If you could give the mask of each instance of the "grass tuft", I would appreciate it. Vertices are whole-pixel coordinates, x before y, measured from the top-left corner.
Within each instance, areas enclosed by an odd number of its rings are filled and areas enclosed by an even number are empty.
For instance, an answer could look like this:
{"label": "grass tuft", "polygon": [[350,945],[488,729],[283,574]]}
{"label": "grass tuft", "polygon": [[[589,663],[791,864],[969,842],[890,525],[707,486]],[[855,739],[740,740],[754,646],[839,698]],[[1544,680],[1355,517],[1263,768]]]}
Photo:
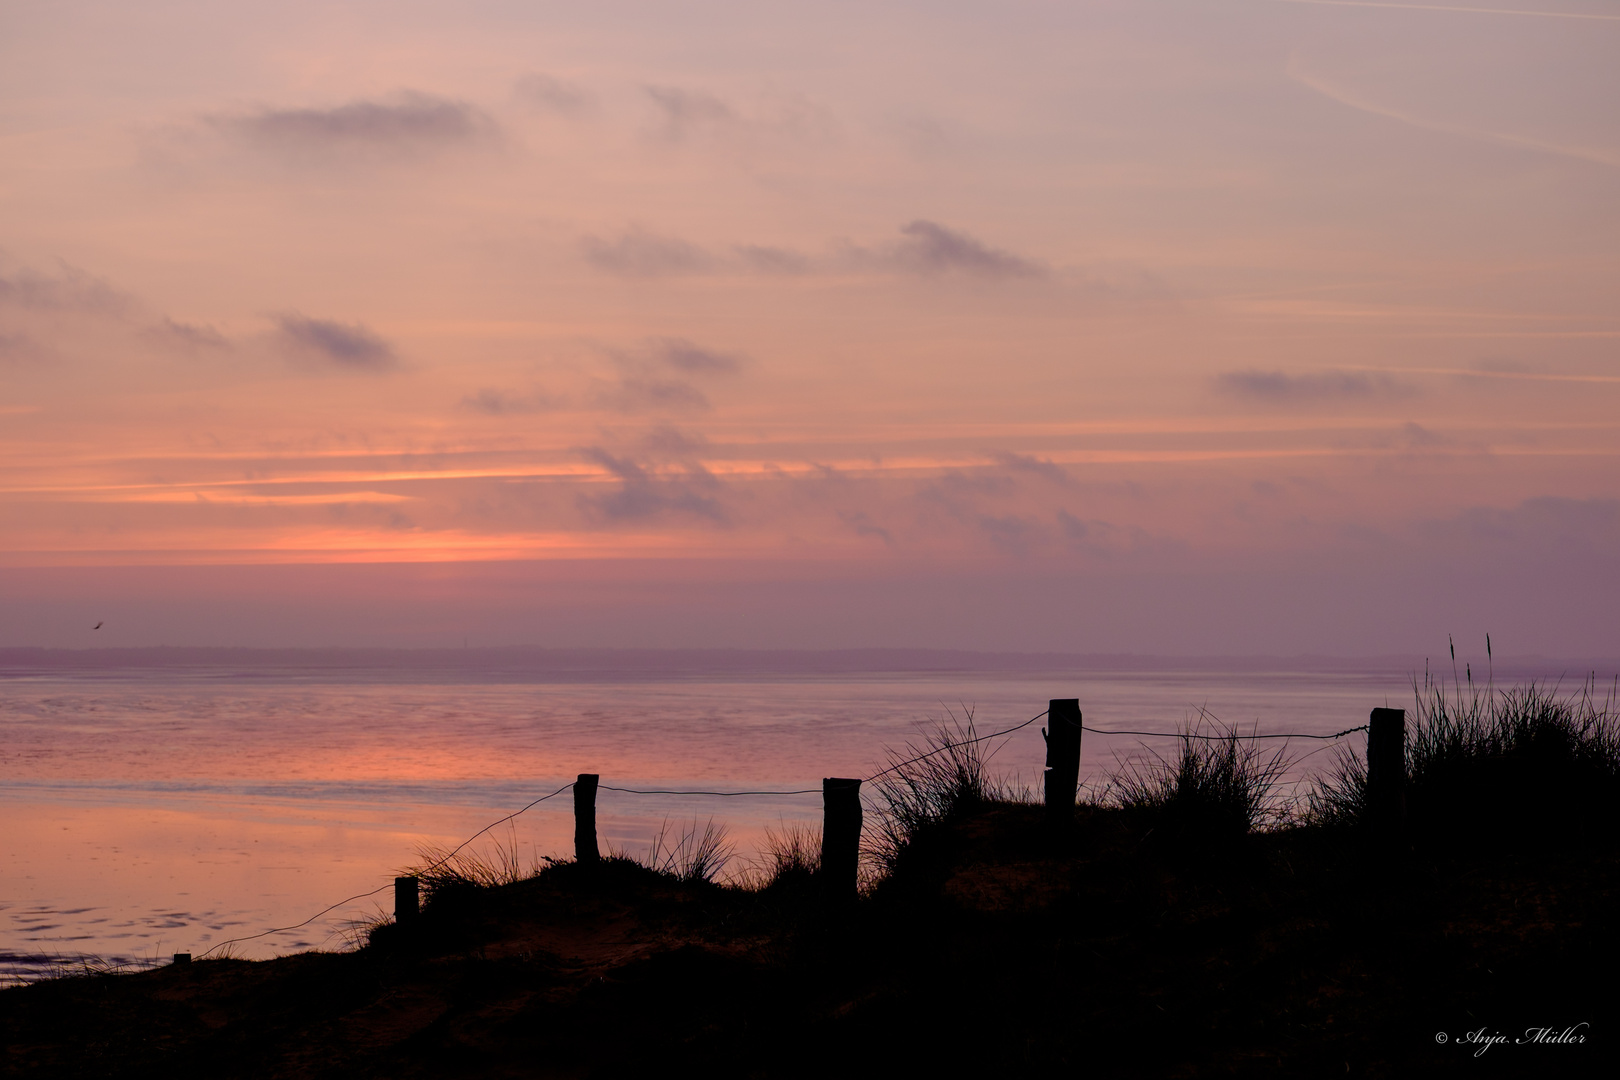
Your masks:
{"label": "grass tuft", "polygon": [[887,750],[887,771],[872,783],[879,810],[865,851],[882,875],[892,873],[903,854],[929,828],[1007,794],[988,774],[989,759],[975,733],[971,708],[959,719],[953,711],[918,743],[907,743],[902,750]]}
{"label": "grass tuft", "polygon": [[[695,819],[677,836],[671,836],[671,824],[667,819],[662,823],[645,858],[628,857],[657,873],[688,883],[713,883],[735,855],[735,844],[730,840],[727,828],[711,819],[700,830]],[[627,853],[614,851],[613,857],[627,857]]]}
{"label": "grass tuft", "polygon": [[1291,805],[1276,796],[1277,784],[1290,763],[1282,749],[1267,752],[1256,739],[1243,737],[1234,726],[1225,725],[1202,710],[1198,720],[1186,727],[1174,758],[1166,758],[1150,750],[1151,760],[1125,764],[1109,778],[1102,800],[1145,822],[1150,830],[1174,841],[1206,844],[1240,838],[1254,831],[1284,824],[1291,818]]}
{"label": "grass tuft", "polygon": [[822,833],[820,828],[804,824],[794,823],[775,828],[767,827],[758,855],[739,877],[738,884],[755,891],[798,891],[812,887],[820,870]]}
{"label": "grass tuft", "polygon": [[[1408,719],[1406,757],[1408,822],[1414,833],[1446,837],[1448,842],[1487,841],[1531,833],[1543,838],[1595,828],[1612,829],[1620,812],[1620,719],[1612,692],[1599,700],[1592,682],[1567,695],[1533,683],[1505,690],[1456,687],[1449,695],[1438,682],[1414,688],[1415,707]],[[1358,826],[1366,820],[1366,771],[1363,761],[1341,749],[1334,768],[1312,794],[1308,819],[1327,826]]]}
{"label": "grass tuft", "polygon": [[431,904],[435,897],[442,899],[453,893],[512,884],[535,877],[542,868],[541,862],[532,858],[524,860],[514,828],[505,840],[496,836],[486,848],[466,848],[452,853],[447,849],[431,846],[418,847],[417,854],[422,861],[420,866],[403,869],[398,873],[418,877],[424,906]]}
{"label": "grass tuft", "polygon": [[1355,827],[1368,820],[1367,773],[1365,758],[1357,754],[1342,742],[1333,747],[1332,765],[1316,779],[1307,795],[1303,819],[1305,824],[1333,828]]}
{"label": "grass tuft", "polygon": [[358,951],[372,943],[381,932],[388,933],[382,928],[395,926],[395,916],[377,907],[373,914],[345,919],[338,923],[335,931],[344,943],[346,951]]}
{"label": "grass tuft", "polygon": [[142,958],[124,957],[108,957],[95,954],[60,955],[43,954],[38,957],[36,971],[29,976],[14,975],[7,978],[0,984],[21,986],[36,982],[93,979],[142,972],[165,966],[169,958],[150,954]]}

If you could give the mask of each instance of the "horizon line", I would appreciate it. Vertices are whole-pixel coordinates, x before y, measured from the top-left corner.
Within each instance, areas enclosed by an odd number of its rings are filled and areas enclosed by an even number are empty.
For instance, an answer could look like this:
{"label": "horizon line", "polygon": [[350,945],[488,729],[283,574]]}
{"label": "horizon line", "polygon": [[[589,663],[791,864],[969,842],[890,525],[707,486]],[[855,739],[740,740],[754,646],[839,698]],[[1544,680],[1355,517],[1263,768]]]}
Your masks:
{"label": "horizon line", "polygon": [[[1416,670],[1421,663],[1438,672],[1436,656],[1413,650],[1368,654],[1296,653],[1170,653],[997,650],[923,646],[785,647],[709,646],[559,646],[525,645],[435,646],[314,645],[310,646],[164,645],[82,647],[76,646],[0,645],[0,671],[28,668],[50,670],[131,667],[160,668],[279,665],[384,669],[390,659],[434,662],[435,670],[461,670],[501,661],[511,673],[706,671],[765,674],[933,671],[1160,670],[1228,668],[1307,671],[1313,668]],[[1561,669],[1564,673],[1620,668],[1620,657],[1555,657],[1531,654],[1503,659],[1504,671]],[[1449,665],[1448,652],[1438,654]]]}

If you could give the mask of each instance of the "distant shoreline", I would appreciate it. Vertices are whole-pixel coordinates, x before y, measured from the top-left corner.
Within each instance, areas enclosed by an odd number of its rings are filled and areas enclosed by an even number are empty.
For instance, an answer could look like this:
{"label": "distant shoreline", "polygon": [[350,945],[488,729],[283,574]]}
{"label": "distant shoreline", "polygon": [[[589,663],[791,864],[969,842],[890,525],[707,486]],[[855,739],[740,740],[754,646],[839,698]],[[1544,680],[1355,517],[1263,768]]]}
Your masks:
{"label": "distant shoreline", "polygon": [[[1312,656],[1159,656],[1155,655],[1003,652],[913,648],[874,648],[833,650],[483,647],[465,648],[276,648],[158,646],[88,649],[33,647],[0,648],[0,678],[60,674],[177,673],[262,675],[303,673],[313,675],[416,673],[468,677],[639,677],[724,675],[838,675],[942,673],[1029,674],[1082,671],[1149,674],[1179,672],[1390,674],[1420,673],[1426,668],[1450,678],[1451,658],[1401,654],[1356,657]],[[1581,681],[1595,672],[1600,682],[1612,679],[1620,669],[1620,659],[1556,659],[1534,656],[1495,663],[1495,679]],[[1488,673],[1476,663],[1472,681],[1483,685]]]}

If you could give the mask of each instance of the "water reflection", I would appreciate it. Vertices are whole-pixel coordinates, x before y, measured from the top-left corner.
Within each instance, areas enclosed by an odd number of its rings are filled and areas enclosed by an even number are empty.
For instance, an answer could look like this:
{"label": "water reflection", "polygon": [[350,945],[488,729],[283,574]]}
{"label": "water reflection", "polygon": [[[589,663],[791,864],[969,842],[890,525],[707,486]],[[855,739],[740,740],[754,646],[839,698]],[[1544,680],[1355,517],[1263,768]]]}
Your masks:
{"label": "water reflection", "polygon": [[[450,848],[490,821],[587,771],[620,788],[816,789],[822,776],[866,776],[883,764],[884,748],[915,740],[933,721],[972,710],[981,732],[1016,724],[1056,697],[1081,697],[1087,726],[1173,731],[1203,708],[1246,729],[1326,732],[1363,722],[1371,706],[1405,702],[1404,674],[1199,674],[1141,674],[841,676],[528,685],[281,681],[25,679],[0,682],[6,832],[1,838],[0,976],[29,976],[65,956],[89,954],[137,967],[268,927],[296,923],[334,900],[384,884],[426,848]],[[723,821],[748,859],[768,826],[819,821],[820,797],[707,799],[603,792],[599,795],[599,830],[605,848],[644,851],[664,822]],[[544,804],[475,846],[509,845],[528,861],[570,852],[572,829],[568,799]],[[292,932],[242,944],[238,954],[257,958],[296,949],[342,947],[356,922],[386,914],[387,892]],[[1081,791],[1095,792],[1119,762],[1144,753],[1141,739],[1085,735]],[[1037,788],[1043,753],[1038,724],[1010,736],[992,759],[998,773]],[[1319,744],[1295,745],[1294,784],[1329,757]]]}

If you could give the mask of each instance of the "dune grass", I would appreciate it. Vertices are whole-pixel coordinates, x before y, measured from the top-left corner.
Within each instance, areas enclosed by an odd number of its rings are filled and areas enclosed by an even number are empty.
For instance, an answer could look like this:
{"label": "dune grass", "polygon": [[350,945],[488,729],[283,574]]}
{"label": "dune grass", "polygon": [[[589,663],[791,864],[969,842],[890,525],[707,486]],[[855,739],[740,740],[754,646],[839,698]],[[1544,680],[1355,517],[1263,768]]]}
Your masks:
{"label": "dune grass", "polygon": [[673,833],[671,823],[665,819],[654,837],[648,853],[639,858],[622,851],[613,851],[609,857],[630,858],[658,874],[686,883],[714,883],[725,868],[735,856],[736,846],[731,840],[726,827],[710,819],[701,829],[695,819],[677,834]]}
{"label": "dune grass", "polygon": [[[516,884],[539,876],[552,867],[571,864],[572,860],[543,856],[524,858],[514,827],[506,838],[497,837],[481,847],[452,851],[427,845],[418,849],[420,864],[402,869],[398,873],[417,877],[425,909],[453,894]],[[603,860],[633,863],[657,874],[683,882],[714,883],[735,855],[735,844],[730,840],[727,828],[711,819],[700,827],[695,820],[677,832],[670,821],[664,820],[646,852],[637,853],[627,848],[609,848]]]}
{"label": "dune grass", "polygon": [[[1533,683],[1503,690],[1475,687],[1447,689],[1434,681],[1414,689],[1415,706],[1408,718],[1406,752],[1406,804],[1408,825],[1416,837],[1463,843],[1612,829],[1620,818],[1620,718],[1612,690],[1601,698],[1590,680],[1569,694]],[[1307,821],[1332,827],[1359,827],[1366,823],[1366,771],[1364,757],[1341,747],[1333,770],[1320,779],[1310,797]]]}
{"label": "dune grass", "polygon": [[809,891],[817,881],[821,866],[822,830],[818,827],[797,823],[785,823],[775,827],[766,827],[763,841],[757,854],[735,878],[735,884],[744,889],[759,892],[790,892]]}
{"label": "dune grass", "polygon": [[876,813],[870,816],[863,832],[863,888],[893,874],[907,852],[938,825],[996,802],[1032,802],[1035,796],[1016,782],[992,776],[989,765],[996,751],[978,740],[971,708],[960,717],[951,711],[919,739],[886,751],[886,769],[870,783]]}
{"label": "dune grass", "polygon": [[418,847],[417,854],[421,865],[401,869],[398,873],[417,877],[424,906],[431,904],[435,897],[443,898],[448,893],[476,888],[486,888],[512,884],[537,876],[546,865],[557,860],[522,856],[515,827],[510,827],[506,838],[497,836],[481,847],[467,847],[457,851],[431,846]]}
{"label": "dune grass", "polygon": [[[1565,696],[1539,685],[1451,692],[1425,681],[1408,721],[1407,804],[1413,831],[1441,841],[1514,829],[1611,830],[1620,817],[1620,720],[1612,694],[1600,700],[1591,683]],[[1337,745],[1337,762],[1300,803],[1281,794],[1281,777],[1293,764],[1285,751],[1201,711],[1169,751],[1121,762],[1089,807],[1112,815],[1149,846],[1182,851],[1219,850],[1249,835],[1298,825],[1358,829],[1366,815],[1366,764],[1357,739]],[[978,742],[972,712],[949,713],[918,739],[886,752],[887,768],[869,783],[862,851],[862,892],[910,874],[927,880],[930,865],[950,858],[944,826],[998,805],[1035,802],[1035,795],[996,778],[989,769],[995,743]],[[737,851],[724,826],[695,819],[683,827],[665,820],[646,850],[609,849],[605,861],[638,867],[675,882],[771,895],[794,904],[815,894],[820,871],[821,830],[800,824],[768,829],[757,856],[727,876]],[[428,908],[463,890],[516,884],[572,860],[521,858],[514,833],[509,839],[453,854],[424,848],[418,875]]]}
{"label": "dune grass", "polygon": [[1166,840],[1203,844],[1227,842],[1258,830],[1286,824],[1292,819],[1292,805],[1277,795],[1278,782],[1290,763],[1284,749],[1267,750],[1259,741],[1203,712],[1184,729],[1174,756],[1166,757],[1150,750],[1148,759],[1123,763],[1108,779],[1100,802],[1123,811],[1151,832]]}

